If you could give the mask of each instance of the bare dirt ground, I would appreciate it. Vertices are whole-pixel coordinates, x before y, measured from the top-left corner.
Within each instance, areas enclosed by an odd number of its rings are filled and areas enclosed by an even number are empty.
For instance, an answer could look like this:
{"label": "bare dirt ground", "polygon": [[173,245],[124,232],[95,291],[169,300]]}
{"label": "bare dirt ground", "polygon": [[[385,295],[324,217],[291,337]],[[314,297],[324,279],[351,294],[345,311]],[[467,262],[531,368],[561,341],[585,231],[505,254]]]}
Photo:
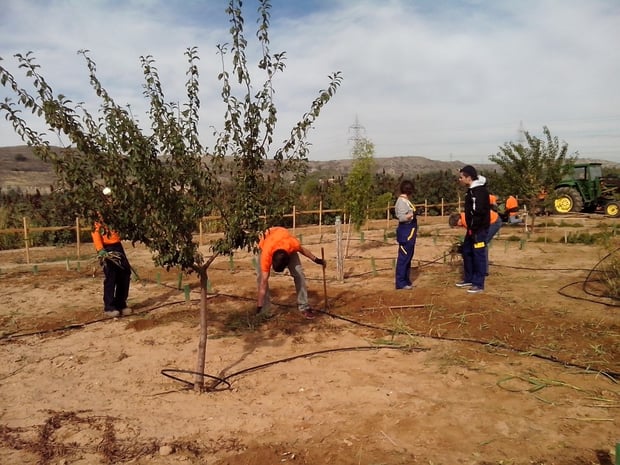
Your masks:
{"label": "bare dirt ground", "polygon": [[397,248],[380,223],[349,241],[344,283],[336,279],[334,227],[296,229],[306,247],[328,258],[326,307],[322,269],[304,260],[312,303],[326,311],[317,320],[303,320],[295,309],[293,282],[288,276],[272,277],[273,316],[265,321],[254,320],[255,278],[250,255],[216,259],[210,272],[207,368],[209,392],[197,394],[184,381],[192,383],[199,333],[197,278],[154,268],[147,250],[126,244],[127,253],[141,280],[132,283],[129,302],[136,314],[107,320],[102,315],[102,273],[87,259],[75,262],[73,247],[32,250],[32,264],[25,264],[23,251],[0,252],[0,464],[52,465],[123,464],[189,464],[229,465],[296,464],[391,465],[402,464],[551,465],[614,464],[616,443],[620,441],[620,323],[618,301],[598,295],[582,285],[604,258],[619,247],[620,239],[612,235],[606,245],[559,244],[568,231],[609,231],[617,220],[578,219],[575,226],[542,228],[528,235],[519,228],[505,226],[491,248],[491,268],[484,294],[471,295],[453,285],[460,277],[460,261],[444,255],[460,231],[449,230],[444,219],[425,218],[421,223],[414,264],[415,288],[411,291],[394,291],[392,266]]}

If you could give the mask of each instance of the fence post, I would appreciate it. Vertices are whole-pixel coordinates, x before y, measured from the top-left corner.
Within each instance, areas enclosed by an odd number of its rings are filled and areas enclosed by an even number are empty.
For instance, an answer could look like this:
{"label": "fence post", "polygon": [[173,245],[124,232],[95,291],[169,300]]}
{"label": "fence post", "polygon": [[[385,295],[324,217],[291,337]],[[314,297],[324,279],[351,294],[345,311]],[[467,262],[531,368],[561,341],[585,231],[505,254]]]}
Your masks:
{"label": "fence post", "polygon": [[81,234],[79,217],[76,217],[76,251],[77,259],[80,260],[81,258],[81,245],[80,238]]}
{"label": "fence post", "polygon": [[444,213],[444,198],[441,198],[441,215],[442,217],[445,216]]}
{"label": "fence post", "polygon": [[293,223],[292,230],[293,228],[293,233],[295,232],[296,224],[296,207],[297,206],[293,205],[292,215]]}
{"label": "fence post", "polygon": [[30,263],[29,246],[29,242],[28,227],[27,218],[23,217],[24,240],[25,246],[26,259],[26,263],[28,264]]}
{"label": "fence post", "polygon": [[386,229],[389,229],[390,213],[390,201],[388,201],[386,211]]}
{"label": "fence post", "polygon": [[424,213],[425,219],[428,215],[428,201],[429,200],[425,199],[424,206]]}
{"label": "fence post", "polygon": [[344,278],[343,265],[342,242],[342,226],[340,216],[336,216],[335,220],[336,236],[336,258],[337,274],[337,278],[341,283]]}
{"label": "fence post", "polygon": [[203,225],[202,218],[200,218],[199,221],[199,246],[200,248],[203,244]]}
{"label": "fence post", "polygon": [[319,234],[321,237],[322,227],[322,215],[323,203],[322,198],[319,203]]}

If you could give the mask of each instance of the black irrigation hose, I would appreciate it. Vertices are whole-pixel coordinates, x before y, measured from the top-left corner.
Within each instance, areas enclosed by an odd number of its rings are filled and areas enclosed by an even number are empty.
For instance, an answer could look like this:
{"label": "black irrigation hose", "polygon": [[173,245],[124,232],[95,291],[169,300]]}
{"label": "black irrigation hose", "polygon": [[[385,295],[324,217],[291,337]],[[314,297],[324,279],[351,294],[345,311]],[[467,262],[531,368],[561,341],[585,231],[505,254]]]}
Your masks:
{"label": "black irrigation hose", "polygon": [[[521,354],[527,354],[533,357],[552,362],[561,364],[567,367],[576,368],[588,371],[592,371],[589,367],[569,362],[564,361],[556,357],[539,354],[528,351],[503,344],[499,342],[492,342],[469,338],[457,338],[428,335],[416,332],[410,332],[409,334],[414,336],[456,342],[466,342],[495,347]],[[385,328],[360,322],[338,315],[325,311],[317,310],[333,318],[342,320],[360,326],[398,334],[398,332]],[[615,380],[620,380],[620,372],[606,371],[596,371]]]}
{"label": "black irrigation hose", "polygon": [[209,392],[224,390],[225,389],[215,389],[222,383],[226,385],[226,390],[231,387],[230,379],[238,377],[240,375],[267,368],[281,363],[285,363],[299,359],[312,357],[317,355],[348,351],[353,351],[374,350],[389,349],[405,351],[426,351],[430,349],[416,347],[412,347],[404,345],[377,345],[375,346],[358,346],[341,348],[327,349],[297,355],[246,368],[228,375],[223,378],[187,370],[173,369],[167,369],[161,370],[161,374],[172,379],[186,384],[188,389],[194,386],[194,382],[191,382],[172,375],[169,373],[180,373],[196,375],[201,375],[212,379],[216,382],[203,390]]}
{"label": "black irrigation hose", "polygon": [[[178,377],[173,376],[169,373],[181,373],[206,376],[216,382],[206,389],[212,391],[221,384],[226,384],[230,389],[229,379],[244,373],[258,370],[278,363],[282,363],[305,357],[326,353],[351,350],[374,350],[386,348],[402,350],[407,346],[366,346],[362,347],[330,349],[295,356],[251,367],[221,378],[204,373],[200,373],[187,370],[173,369],[165,369],[161,371],[163,375],[175,380],[189,385],[189,382]],[[496,342],[491,342],[468,338],[453,338],[437,336],[429,336],[424,334],[413,332],[412,335],[419,337],[429,337],[433,339],[457,342],[468,342],[488,346],[496,347],[522,354],[525,353],[537,358],[555,363],[559,363],[567,367],[577,368],[590,372],[590,368],[585,366],[563,361],[555,357],[530,352]],[[70,325],[62,328],[15,335],[3,335],[0,340],[13,337],[20,337],[81,328],[87,325],[105,320],[99,319],[80,325]],[[337,319],[349,322],[356,325],[387,332],[395,333],[394,331],[374,325],[367,324],[325,311],[317,310],[322,313]],[[598,371],[610,378],[616,380],[620,379],[620,372]],[[179,303],[183,303],[186,301],[172,302],[148,309],[149,312],[162,307]],[[234,298],[245,299],[244,297],[220,294],[214,294]],[[610,253],[592,269],[587,271],[592,272]],[[431,264],[446,257],[444,256],[428,263]],[[548,271],[532,268],[523,268],[541,271]],[[569,285],[562,287],[559,292]]]}

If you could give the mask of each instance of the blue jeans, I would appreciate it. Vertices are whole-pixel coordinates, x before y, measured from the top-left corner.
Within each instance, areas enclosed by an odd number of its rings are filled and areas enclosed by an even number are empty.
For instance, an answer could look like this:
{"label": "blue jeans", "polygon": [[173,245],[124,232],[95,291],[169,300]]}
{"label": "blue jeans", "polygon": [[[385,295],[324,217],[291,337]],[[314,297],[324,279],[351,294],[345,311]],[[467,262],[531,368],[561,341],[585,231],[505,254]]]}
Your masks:
{"label": "blue jeans", "polygon": [[488,235],[488,229],[482,229],[470,235],[466,233],[463,243],[463,251],[462,253],[464,265],[464,273],[463,280],[470,283],[474,286],[484,289],[485,278],[487,267],[487,246],[486,239]]}

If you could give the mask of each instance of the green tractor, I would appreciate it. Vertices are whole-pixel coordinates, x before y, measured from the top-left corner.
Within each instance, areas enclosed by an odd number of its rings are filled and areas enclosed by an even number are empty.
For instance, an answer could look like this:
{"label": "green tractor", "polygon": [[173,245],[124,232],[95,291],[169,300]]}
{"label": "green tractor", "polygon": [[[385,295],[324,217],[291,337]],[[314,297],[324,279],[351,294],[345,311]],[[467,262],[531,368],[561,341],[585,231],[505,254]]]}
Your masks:
{"label": "green tractor", "polygon": [[562,180],[555,188],[553,207],[554,212],[558,214],[565,214],[575,212],[601,212],[608,216],[615,217],[620,217],[620,178],[602,176],[602,163],[584,163],[582,164],[575,164],[573,170],[568,177]]}

